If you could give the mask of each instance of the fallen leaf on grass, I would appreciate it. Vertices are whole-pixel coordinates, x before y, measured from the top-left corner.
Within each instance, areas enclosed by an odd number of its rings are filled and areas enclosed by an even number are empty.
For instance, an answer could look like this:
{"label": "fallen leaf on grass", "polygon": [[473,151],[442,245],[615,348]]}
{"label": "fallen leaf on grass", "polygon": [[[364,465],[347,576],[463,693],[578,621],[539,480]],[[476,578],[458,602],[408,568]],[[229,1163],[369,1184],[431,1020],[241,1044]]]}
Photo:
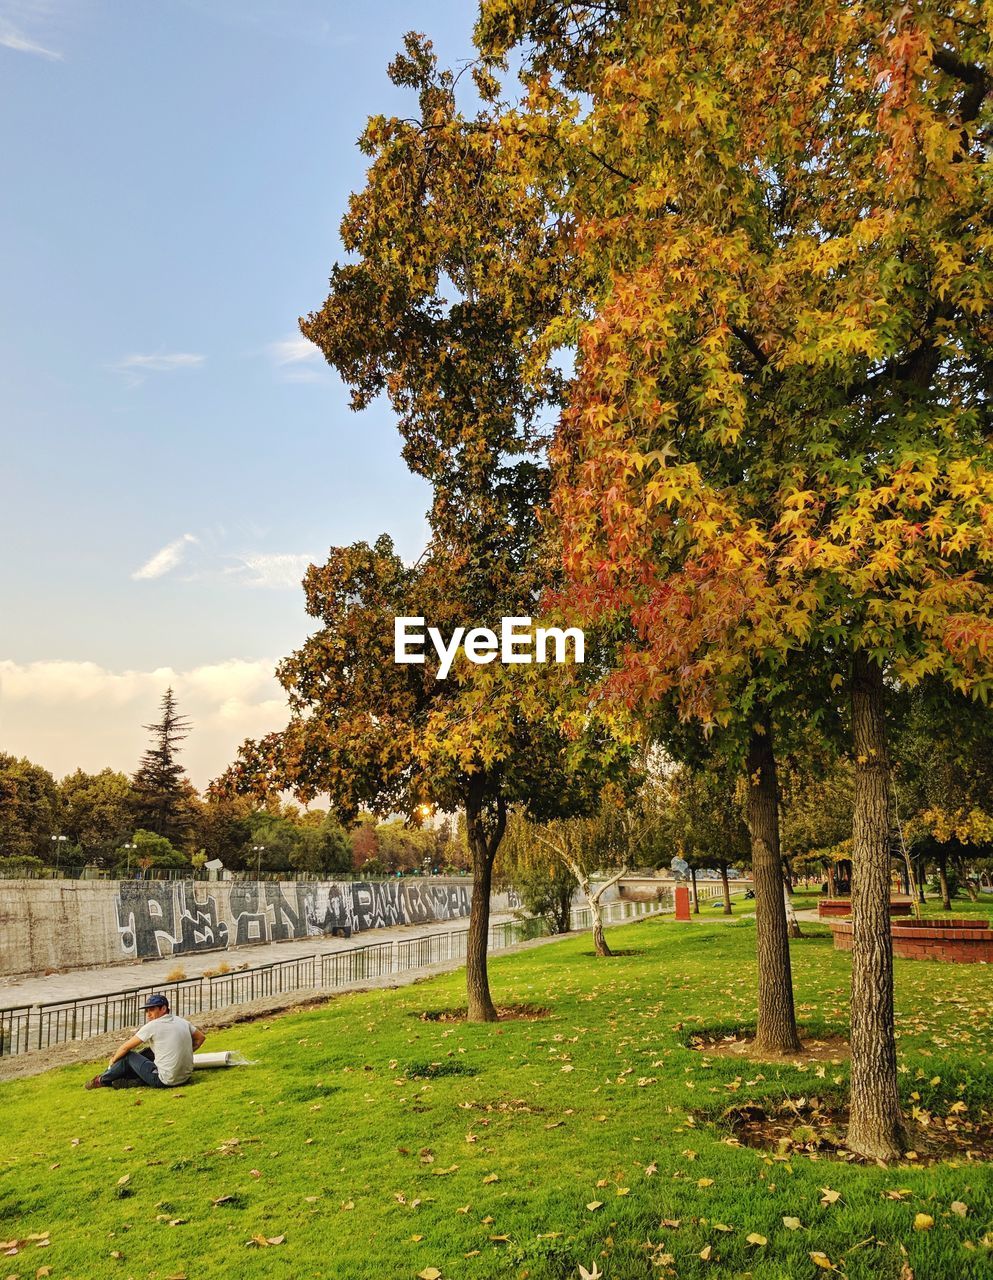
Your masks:
{"label": "fallen leaf on grass", "polygon": [[711,1178],[700,1178],[697,1182],[697,1187],[704,1188],[714,1185],[714,1180]]}
{"label": "fallen leaf on grass", "polygon": [[492,1173],[485,1176],[482,1180],[484,1184],[489,1184],[494,1183],[499,1181],[499,1175]]}
{"label": "fallen leaf on grass", "polygon": [[809,1254],[811,1260],[817,1267],[827,1270],[835,1270],[834,1266],[827,1255],[819,1251],[811,1251]]}
{"label": "fallen leaf on grass", "polygon": [[802,1224],[799,1218],[789,1216],[785,1216],[782,1220],[785,1227],[790,1230],[796,1230],[801,1229]]}
{"label": "fallen leaf on grass", "polygon": [[709,1243],[700,1251],[699,1256],[703,1261],[709,1261],[712,1255],[712,1247]]}
{"label": "fallen leaf on grass", "polygon": [[930,1215],[919,1211],[915,1216],[913,1226],[914,1231],[923,1231],[930,1230],[934,1224],[934,1218]]}
{"label": "fallen leaf on grass", "polygon": [[591,1201],[586,1206],[587,1210],[592,1212],[602,1207],[604,1202],[598,1201]]}
{"label": "fallen leaf on grass", "polygon": [[767,1238],[760,1234],[755,1232],[747,1234],[746,1239],[747,1243],[756,1246],[764,1246],[768,1243]]}
{"label": "fallen leaf on grass", "polygon": [[617,1196],[625,1196],[629,1194],[631,1188],[625,1187],[618,1187],[616,1191]]}
{"label": "fallen leaf on grass", "polygon": [[968,1208],[966,1204],[960,1201],[953,1201],[950,1206],[951,1211],[958,1216],[965,1217],[968,1213]]}
{"label": "fallen leaf on grass", "polygon": [[828,1206],[835,1204],[841,1197],[841,1193],[828,1187],[821,1187],[822,1194],[821,1205]]}
{"label": "fallen leaf on grass", "polygon": [[594,1262],[591,1270],[588,1271],[582,1264],[579,1264],[579,1273],[581,1280],[599,1280],[602,1274],[599,1269],[596,1263]]}
{"label": "fallen leaf on grass", "polygon": [[434,1267],[427,1267],[417,1274],[418,1280],[441,1280],[442,1272]]}

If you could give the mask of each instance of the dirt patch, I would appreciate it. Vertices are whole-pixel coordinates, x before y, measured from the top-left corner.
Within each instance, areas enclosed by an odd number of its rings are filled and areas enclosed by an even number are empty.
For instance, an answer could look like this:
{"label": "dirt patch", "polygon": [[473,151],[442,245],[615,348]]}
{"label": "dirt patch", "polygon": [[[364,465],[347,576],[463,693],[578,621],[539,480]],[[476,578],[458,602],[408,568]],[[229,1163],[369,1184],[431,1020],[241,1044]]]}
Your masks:
{"label": "dirt patch", "polygon": [[[811,1159],[832,1159],[853,1163],[868,1163],[845,1148],[848,1119],[847,1109],[830,1101],[803,1097],[775,1102],[740,1104],[723,1113],[722,1122],[729,1127],[735,1140],[745,1146],[774,1153],[781,1160],[803,1157]],[[993,1159],[993,1125],[986,1120],[974,1121],[963,1115],[941,1117],[928,1115],[926,1124],[908,1120],[907,1129],[910,1146],[901,1164],[926,1165],[949,1160],[976,1162]]]}
{"label": "dirt patch", "polygon": [[[496,1006],[499,1021],[536,1021],[550,1016],[552,1011],[549,1007],[527,1004]],[[422,1011],[413,1015],[423,1021],[437,1023],[465,1022],[467,1018],[467,1008],[463,1006],[447,1009]]]}
{"label": "dirt patch", "polygon": [[756,1048],[753,1035],[743,1032],[730,1032],[719,1037],[696,1033],[686,1041],[686,1047],[703,1053],[708,1056],[738,1058],[759,1062],[789,1063],[803,1066],[818,1062],[837,1064],[847,1060],[850,1055],[850,1047],[846,1039],[839,1036],[811,1037],[803,1040],[800,1054],[776,1054]]}

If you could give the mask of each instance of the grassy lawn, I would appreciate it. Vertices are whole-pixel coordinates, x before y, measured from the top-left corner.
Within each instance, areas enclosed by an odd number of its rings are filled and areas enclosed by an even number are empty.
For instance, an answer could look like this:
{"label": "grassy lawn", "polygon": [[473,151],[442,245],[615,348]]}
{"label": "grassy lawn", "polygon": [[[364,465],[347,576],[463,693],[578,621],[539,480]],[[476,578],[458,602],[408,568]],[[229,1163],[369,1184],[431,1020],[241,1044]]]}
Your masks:
{"label": "grassy lawn", "polygon": [[[206,1047],[240,1050],[257,1066],[203,1074],[177,1092],[82,1091],[89,1072],[77,1066],[1,1087],[0,1237],[9,1240],[49,1232],[50,1246],[5,1257],[6,1273],[27,1280],[46,1266],[53,1280],[147,1277],[385,1280],[436,1270],[444,1277],[575,1277],[595,1262],[606,1280],[669,1275],[794,1280],[828,1273],[811,1252],[845,1275],[879,1280],[989,1277],[992,1264],[993,1173],[980,1162],[883,1168],[762,1152],[731,1144],[720,1114],[743,1101],[840,1093],[848,1068],[829,1062],[802,1068],[704,1056],[684,1044],[695,1031],[747,1023],[754,1007],[754,923],[650,921],[607,931],[611,943],[638,954],[597,961],[586,937],[492,960],[496,1001],[546,1005],[549,1018],[481,1026],[423,1021],[418,1015],[462,1002],[460,972],[408,988],[338,998],[324,1007],[219,1032]],[[989,1033],[993,1008],[993,976],[987,968],[896,961],[902,1080],[906,1107],[975,1120],[993,1096]],[[845,1033],[849,958],[832,950],[826,927],[809,925],[792,950],[800,1016],[810,1036]]]}

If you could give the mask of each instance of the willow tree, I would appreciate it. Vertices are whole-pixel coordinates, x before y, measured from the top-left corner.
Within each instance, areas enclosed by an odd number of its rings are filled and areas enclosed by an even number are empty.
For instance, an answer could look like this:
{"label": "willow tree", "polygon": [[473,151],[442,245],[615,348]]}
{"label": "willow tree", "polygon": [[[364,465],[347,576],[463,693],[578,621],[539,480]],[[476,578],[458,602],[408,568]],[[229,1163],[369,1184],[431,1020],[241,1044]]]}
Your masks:
{"label": "willow tree", "polygon": [[590,614],[624,615],[634,632],[616,686],[634,702],[677,689],[683,714],[716,724],[751,724],[749,777],[762,782],[771,696],[784,671],[816,671],[848,693],[854,770],[852,1014],[852,1094],[848,1145],[866,1157],[893,1159],[905,1144],[897,1085],[889,916],[890,785],[886,729],[887,684],[937,677],[954,689],[985,698],[993,682],[993,463],[990,402],[993,277],[989,182],[990,13],[979,0],[906,6],[742,0],[671,8],[639,4],[583,10],[545,0],[484,0],[478,38],[495,59],[520,42],[531,71],[584,91],[590,110],[559,140],[600,158],[600,182],[580,191],[576,242],[605,281],[593,318],[580,332],[576,388],[559,435],[556,510],[564,528],[569,596]]}

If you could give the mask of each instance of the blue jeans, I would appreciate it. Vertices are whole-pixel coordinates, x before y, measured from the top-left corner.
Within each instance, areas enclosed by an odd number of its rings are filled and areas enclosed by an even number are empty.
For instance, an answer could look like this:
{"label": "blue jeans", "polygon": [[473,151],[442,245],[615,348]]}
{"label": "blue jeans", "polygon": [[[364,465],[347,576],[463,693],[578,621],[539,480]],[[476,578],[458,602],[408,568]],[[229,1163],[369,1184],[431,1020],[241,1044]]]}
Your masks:
{"label": "blue jeans", "polygon": [[165,1088],[169,1087],[159,1079],[158,1071],[150,1050],[143,1051],[129,1051],[125,1057],[119,1060],[102,1073],[101,1080],[104,1086],[114,1085],[118,1082],[144,1085],[155,1088]]}

